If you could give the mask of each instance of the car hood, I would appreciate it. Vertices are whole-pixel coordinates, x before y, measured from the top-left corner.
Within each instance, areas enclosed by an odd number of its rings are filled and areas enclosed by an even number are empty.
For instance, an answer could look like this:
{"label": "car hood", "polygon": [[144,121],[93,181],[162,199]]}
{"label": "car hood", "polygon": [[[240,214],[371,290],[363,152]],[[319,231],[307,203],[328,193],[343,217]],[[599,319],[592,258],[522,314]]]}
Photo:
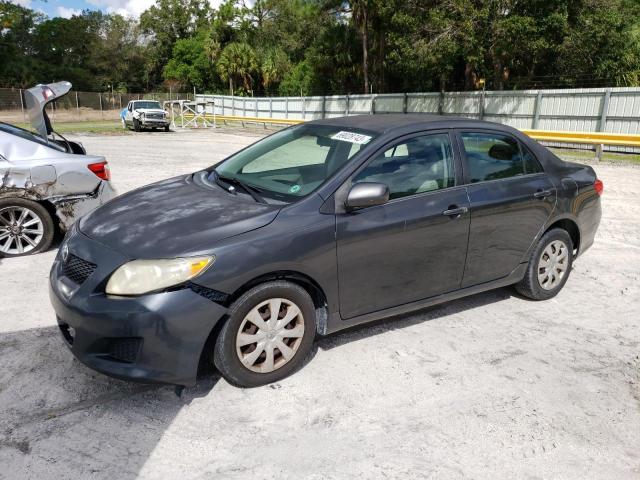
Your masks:
{"label": "car hood", "polygon": [[133,259],[146,258],[169,258],[202,253],[210,250],[216,241],[263,227],[275,219],[280,207],[258,203],[244,194],[230,194],[218,186],[206,187],[195,183],[190,175],[173,178],[141,188],[118,197],[83,218],[79,224],[80,231],[87,236]]}
{"label": "car hood", "polygon": [[72,83],[65,81],[44,85],[40,84],[36,86],[24,91],[24,97],[31,125],[36,132],[46,141],[48,136],[52,131],[51,125],[45,110],[46,106],[51,102],[64,96],[71,90]]}
{"label": "car hood", "polygon": [[165,110],[163,109],[155,109],[141,108],[137,108],[133,111],[140,113],[146,113],[144,114],[151,113],[165,113]]}

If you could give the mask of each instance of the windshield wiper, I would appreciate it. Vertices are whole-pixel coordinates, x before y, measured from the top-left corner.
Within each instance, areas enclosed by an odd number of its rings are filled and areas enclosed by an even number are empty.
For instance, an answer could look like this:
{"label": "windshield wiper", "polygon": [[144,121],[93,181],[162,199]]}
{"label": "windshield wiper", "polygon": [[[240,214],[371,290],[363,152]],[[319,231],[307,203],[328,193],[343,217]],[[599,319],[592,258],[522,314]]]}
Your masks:
{"label": "windshield wiper", "polygon": [[247,184],[235,177],[231,177],[221,176],[218,172],[214,170],[215,179],[217,184],[219,179],[230,184],[239,186],[253,198],[256,202],[265,204],[267,203],[263,197],[259,194],[259,190],[256,188]]}

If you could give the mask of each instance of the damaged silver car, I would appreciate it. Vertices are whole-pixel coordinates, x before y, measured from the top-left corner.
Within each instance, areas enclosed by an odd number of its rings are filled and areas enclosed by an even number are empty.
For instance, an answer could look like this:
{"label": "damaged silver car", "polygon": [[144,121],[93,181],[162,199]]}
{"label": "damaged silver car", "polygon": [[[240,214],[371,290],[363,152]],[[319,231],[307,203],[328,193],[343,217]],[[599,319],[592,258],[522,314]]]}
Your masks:
{"label": "damaged silver car", "polygon": [[33,132],[0,121],[0,257],[11,257],[32,254],[46,250],[51,244],[57,233],[63,233],[79,218],[115,196],[115,192],[111,186],[108,165],[104,157],[87,155],[81,144],[68,140],[53,130],[45,108],[51,102],[67,94],[71,88],[70,82],[59,82],[46,85],[39,85],[23,92]]}

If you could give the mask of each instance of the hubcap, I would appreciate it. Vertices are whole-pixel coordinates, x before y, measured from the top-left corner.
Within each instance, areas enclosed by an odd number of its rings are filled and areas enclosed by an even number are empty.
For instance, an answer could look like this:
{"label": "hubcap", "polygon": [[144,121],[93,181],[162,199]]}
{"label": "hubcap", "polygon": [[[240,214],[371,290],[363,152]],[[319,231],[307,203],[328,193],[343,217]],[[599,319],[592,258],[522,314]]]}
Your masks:
{"label": "hubcap", "polygon": [[567,271],[569,260],[569,254],[567,245],[563,242],[559,240],[553,240],[544,250],[540,258],[538,266],[538,280],[541,287],[545,290],[551,290],[559,285]]}
{"label": "hubcap", "polygon": [[304,319],[301,311],[297,305],[290,301],[282,298],[273,298],[260,303],[247,314],[241,324],[236,337],[236,352],[243,365],[249,370],[260,373],[267,373],[272,372],[280,368],[292,359],[298,350],[304,335]]}
{"label": "hubcap", "polygon": [[36,248],[42,240],[44,232],[44,227],[41,218],[33,211],[25,207],[13,207],[0,208],[0,252],[13,255],[27,253]]}

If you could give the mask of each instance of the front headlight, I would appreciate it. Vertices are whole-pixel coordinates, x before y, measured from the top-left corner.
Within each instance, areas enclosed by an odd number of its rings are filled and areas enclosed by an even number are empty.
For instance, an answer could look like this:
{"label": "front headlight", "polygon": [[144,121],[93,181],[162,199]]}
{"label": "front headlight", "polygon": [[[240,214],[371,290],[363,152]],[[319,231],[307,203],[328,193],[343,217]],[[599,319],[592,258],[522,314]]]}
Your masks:
{"label": "front headlight", "polygon": [[194,278],[202,273],[213,264],[216,256],[151,260],[135,260],[127,263],[118,268],[111,276],[106,287],[106,293],[114,295],[139,295],[159,290],[182,283]]}

